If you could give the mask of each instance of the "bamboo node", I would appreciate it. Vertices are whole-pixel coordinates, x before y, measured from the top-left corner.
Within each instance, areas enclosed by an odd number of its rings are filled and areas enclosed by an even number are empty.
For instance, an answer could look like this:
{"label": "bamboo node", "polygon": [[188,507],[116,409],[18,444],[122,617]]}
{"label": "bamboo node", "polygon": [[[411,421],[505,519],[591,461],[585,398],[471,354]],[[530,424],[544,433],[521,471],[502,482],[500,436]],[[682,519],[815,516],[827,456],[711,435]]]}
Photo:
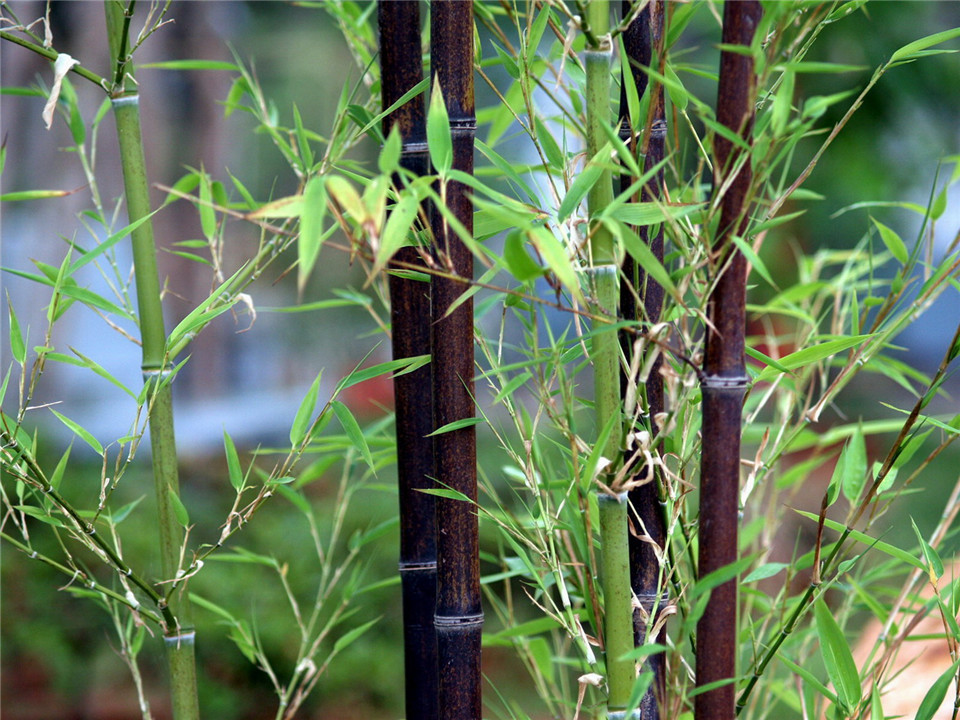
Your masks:
{"label": "bamboo node", "polygon": [[630,712],[626,711],[612,711],[608,710],[607,715],[607,720],[631,720],[641,720],[642,718],[640,709],[636,709]]}
{"label": "bamboo node", "polygon": [[133,93],[131,94],[112,98],[111,102],[114,108],[116,108],[128,105],[139,106],[139,93]]}
{"label": "bamboo node", "polygon": [[406,572],[429,570],[427,571],[435,571],[437,567],[436,561],[415,562],[401,561],[398,566],[401,573]]}
{"label": "bamboo node", "polygon": [[728,376],[710,375],[704,374],[701,379],[701,387],[705,390],[719,391],[728,390],[742,391],[748,389],[751,380],[745,376]]}
{"label": "bamboo node", "polygon": [[167,646],[174,646],[178,648],[182,645],[193,645],[195,641],[195,631],[191,629],[187,631],[165,636],[164,641]]}
{"label": "bamboo node", "polygon": [[402,150],[408,155],[419,155],[428,154],[429,150],[427,142],[411,141],[404,143]]}
{"label": "bamboo node", "polygon": [[484,620],[484,615],[480,613],[481,614],[457,616],[444,616],[436,615],[434,619],[435,625],[439,627],[462,627],[482,625]]}

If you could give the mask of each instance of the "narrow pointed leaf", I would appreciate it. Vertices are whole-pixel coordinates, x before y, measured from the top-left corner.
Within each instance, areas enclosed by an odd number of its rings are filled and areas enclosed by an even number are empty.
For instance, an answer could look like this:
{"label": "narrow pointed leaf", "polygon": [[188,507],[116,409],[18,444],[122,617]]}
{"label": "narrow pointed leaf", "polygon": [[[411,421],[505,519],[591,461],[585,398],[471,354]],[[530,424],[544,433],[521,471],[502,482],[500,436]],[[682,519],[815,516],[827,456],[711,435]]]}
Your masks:
{"label": "narrow pointed leaf", "polygon": [[62,423],[83,440],[99,454],[103,455],[103,446],[92,434],[77,423],[58,412],[51,409],[51,411]]}
{"label": "narrow pointed leaf", "polygon": [[430,158],[436,172],[442,176],[452,168],[453,160],[452,139],[449,118],[439,83],[439,78],[435,76],[427,118],[427,135]]}
{"label": "narrow pointed leaf", "polygon": [[331,406],[346,434],[354,446],[360,453],[370,468],[374,470],[374,463],[371,452],[362,431],[353,415],[345,404],[339,401],[332,401]]}
{"label": "narrow pointed leaf", "polygon": [[849,646],[842,630],[835,620],[831,611],[821,598],[814,603],[815,617],[821,652],[828,675],[837,691],[838,698],[847,709],[853,709],[860,703],[861,695],[860,678]]}
{"label": "narrow pointed leaf", "polygon": [[238,454],[234,443],[228,433],[224,430],[223,434],[225,451],[229,479],[234,489],[238,491],[242,489],[244,483],[244,479]]}
{"label": "narrow pointed leaf", "polygon": [[293,447],[299,447],[305,439],[310,426],[314,410],[316,406],[322,374],[322,369],[315,379],[300,405],[297,412],[291,429],[289,438]]}

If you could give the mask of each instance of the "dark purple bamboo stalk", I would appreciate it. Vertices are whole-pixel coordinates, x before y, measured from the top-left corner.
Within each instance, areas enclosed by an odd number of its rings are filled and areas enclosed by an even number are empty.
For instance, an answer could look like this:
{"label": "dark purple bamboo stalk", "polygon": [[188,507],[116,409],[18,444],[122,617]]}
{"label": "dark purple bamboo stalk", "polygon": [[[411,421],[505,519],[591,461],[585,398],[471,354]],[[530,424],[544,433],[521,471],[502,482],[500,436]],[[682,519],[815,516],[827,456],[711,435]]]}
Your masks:
{"label": "dark purple bamboo stalk", "polygon": [[[471,502],[440,497],[436,498],[438,563],[436,623],[439,669],[439,719],[444,720],[479,720],[481,716],[481,638],[483,618],[480,595],[475,430],[470,426],[435,436],[436,479],[441,487],[455,490],[470,498]],[[433,227],[437,261],[465,281],[436,277],[433,282],[431,315],[432,321],[434,423],[436,428],[474,416],[473,302],[469,299],[447,316],[447,311],[473,278],[473,256],[453,231],[447,231],[439,212],[434,213]],[[472,174],[475,126],[473,67],[473,8],[471,0],[431,0],[431,70],[440,87],[446,105],[452,133],[453,168]],[[463,184],[448,181],[445,193],[446,205],[471,234],[473,226],[473,208]]]}
{"label": "dark purple bamboo stalk", "polygon": [[[433,438],[427,437],[433,429],[431,375],[429,365],[394,379],[400,519],[400,568],[403,603],[406,717],[412,720],[431,720],[437,717],[438,699],[437,642],[434,620],[436,604],[436,573],[437,561],[434,496],[419,491],[434,486]],[[420,27],[420,4],[418,0],[380,0],[377,8],[380,31],[382,107],[389,107],[422,79],[422,57]],[[391,274],[389,278],[393,356],[396,360],[430,353],[430,283]],[[417,175],[430,174],[426,138],[424,94],[420,94],[395,110],[382,122],[385,137],[395,125],[402,138],[401,166]],[[419,252],[411,246],[399,249],[394,260],[407,266],[422,264]]]}
{"label": "dark purple bamboo stalk", "polygon": [[[717,191],[729,181],[731,173],[738,172],[721,199],[719,228],[713,251],[713,264],[720,274],[708,303],[708,316],[711,326],[707,333],[702,389],[702,441],[699,536],[699,577],[735,562],[738,550],[740,442],[743,397],[747,386],[744,352],[746,260],[731,242],[731,235],[744,232],[747,221],[746,206],[752,175],[749,158],[735,171],[743,153],[718,134],[714,139],[715,161],[714,187]],[[713,589],[704,613],[697,625],[696,676],[697,687],[731,678],[729,683],[695,696],[695,720],[731,720],[736,716],[734,707],[737,646],[737,582],[735,578]],[[754,118],[755,75],[753,57],[725,51],[721,53],[717,109],[717,120],[749,142]],[[744,0],[724,4],[722,43],[750,47],[763,10],[757,0]]]}
{"label": "dark purple bamboo stalk", "polygon": [[[647,483],[630,491],[631,520],[635,526],[630,538],[631,588],[647,615],[661,609],[664,600],[660,583],[660,564],[651,544],[640,539],[638,535],[644,533],[661,548],[665,547],[666,533],[658,480],[651,465],[639,470]],[[651,66],[654,45],[661,56],[664,13],[663,0],[652,0],[624,32],[623,40],[639,97],[648,89],[650,95],[648,125],[640,139],[644,146],[644,170],[648,171],[663,159],[666,133],[663,87],[660,82],[648,87],[648,75],[640,68]],[[644,320],[647,329],[659,322],[664,298],[663,288],[643,271],[628,254],[624,256],[623,271],[626,282],[621,286],[621,314],[625,319]],[[658,703],[664,703],[666,688],[664,655],[660,653],[647,657],[646,666],[654,675],[651,685],[640,704],[640,715],[643,720],[660,720]],[[662,356],[658,353],[645,384],[651,438],[656,432],[656,417],[664,411],[664,388],[661,374]],[[640,149],[630,127],[625,89],[621,89],[621,139],[629,142],[636,155]],[[641,239],[648,243],[654,255],[662,262],[664,255],[663,229],[661,225],[651,239],[649,226],[638,228]],[[641,192],[641,202],[648,202],[661,197],[663,174],[662,169]],[[638,645],[644,641],[647,623],[640,611],[634,613],[634,642]],[[635,335],[623,333],[622,346],[628,360],[632,357]],[[625,192],[633,179],[628,175],[621,175],[621,192]],[[665,626],[650,640],[665,644]],[[630,12],[633,4],[630,0],[623,0],[622,13]],[[643,301],[644,310],[641,315],[636,303],[637,296]],[[626,390],[626,381],[620,385]]]}

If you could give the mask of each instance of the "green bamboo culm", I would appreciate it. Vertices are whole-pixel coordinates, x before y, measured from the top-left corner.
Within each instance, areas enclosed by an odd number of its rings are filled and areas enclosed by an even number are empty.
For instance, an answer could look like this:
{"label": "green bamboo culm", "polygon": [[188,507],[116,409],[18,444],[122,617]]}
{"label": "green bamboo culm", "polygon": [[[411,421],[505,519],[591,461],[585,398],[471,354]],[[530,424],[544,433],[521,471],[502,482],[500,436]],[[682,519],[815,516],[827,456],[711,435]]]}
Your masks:
{"label": "green bamboo culm", "polygon": [[[698,573],[701,578],[738,560],[740,449],[743,397],[748,385],[745,363],[745,302],[747,271],[746,260],[731,240],[734,235],[741,236],[746,230],[752,172],[750,159],[728,139],[718,134],[714,141],[715,164],[714,191],[726,190],[719,200],[720,219],[711,259],[718,276],[708,302],[709,321],[702,378],[702,438]],[[734,720],[735,687],[737,651],[737,581],[736,577],[714,588],[697,626],[696,655],[696,686],[721,684],[695,697],[695,720]],[[756,77],[752,55],[725,50],[721,53],[716,120],[750,144],[754,118]],[[762,14],[761,4],[755,0],[744,0],[724,4],[722,39],[724,45],[750,47]]]}
{"label": "green bamboo culm", "polygon": [[[628,706],[636,673],[634,661],[624,657],[633,649],[633,628],[628,543],[627,503],[625,498],[610,496],[604,492],[600,496],[604,610],[604,644],[608,691],[608,711],[610,718],[622,714]],[[607,128],[611,120],[609,105],[612,44],[610,39],[609,4],[608,0],[595,0],[587,6],[587,49],[585,55],[587,86],[587,156],[593,159],[607,143]],[[622,435],[619,348],[617,333],[598,322],[594,327],[590,352],[594,371],[594,397],[598,432],[612,423],[602,455],[611,462],[602,478],[609,489],[619,463]],[[612,323],[616,320],[619,298],[619,262],[614,237],[609,228],[593,219],[613,202],[612,173],[606,169],[588,193],[588,211],[590,219],[589,272],[595,306],[594,313]]]}
{"label": "green bamboo culm", "polygon": [[[174,499],[180,494],[173,417],[171,384],[164,381],[169,370],[165,349],[166,342],[152,223],[148,219],[131,233],[139,321],[142,346],[142,368],[149,406],[148,415],[153,469],[159,525],[161,570],[164,581],[175,578],[185,532],[175,516]],[[127,91],[127,82],[132,80],[133,66],[127,61],[128,31],[132,7],[116,0],[107,0],[105,4],[106,21],[112,59],[116,63],[111,94],[117,129],[125,197],[129,222],[133,223],[149,215],[151,211],[141,132],[138,93]],[[175,720],[198,720],[200,715],[197,691],[193,628],[189,624],[189,604],[182,587],[174,587],[166,601],[176,621],[175,625],[165,627],[165,644],[170,675],[172,706]]]}

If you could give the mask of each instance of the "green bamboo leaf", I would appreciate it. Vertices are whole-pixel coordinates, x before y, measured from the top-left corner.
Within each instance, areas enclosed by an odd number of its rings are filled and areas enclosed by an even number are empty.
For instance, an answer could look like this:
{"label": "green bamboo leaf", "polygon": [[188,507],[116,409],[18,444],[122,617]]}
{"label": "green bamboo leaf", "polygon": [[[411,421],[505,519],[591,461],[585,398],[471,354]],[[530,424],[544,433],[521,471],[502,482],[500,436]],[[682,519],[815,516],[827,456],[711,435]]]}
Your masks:
{"label": "green bamboo leaf", "polygon": [[50,476],[48,481],[55,490],[59,490],[66,469],[73,444],[71,443],[61,457],[54,471]]}
{"label": "green bamboo leaf", "polygon": [[871,720],[885,720],[878,684],[874,683],[871,689]]}
{"label": "green bamboo leaf", "polygon": [[216,213],[212,204],[213,200],[212,195],[211,180],[208,174],[202,172],[200,178],[199,200],[198,207],[202,231],[205,237],[209,240],[215,239],[217,229]]}
{"label": "green bamboo leaf", "polygon": [[609,212],[601,211],[600,218],[609,217],[629,224],[633,226],[644,226],[657,224],[670,220],[677,220],[701,211],[705,208],[705,203],[698,203],[682,205],[669,205],[653,202],[615,204]]}
{"label": "green bamboo leaf", "polygon": [[472,502],[472,500],[466,495],[461,492],[452,489],[444,488],[424,488],[422,489],[416,489],[420,492],[437,497],[468,502]]}
{"label": "green bamboo leaf", "polygon": [[141,496],[133,501],[124,505],[118,510],[110,514],[111,521],[114,525],[118,525],[124,521],[140,503],[144,498],[146,496]]}
{"label": "green bamboo leaf", "polygon": [[528,230],[528,236],[550,269],[565,288],[577,298],[581,299],[582,295],[575,270],[566,250],[560,242],[547,228],[540,226]]}
{"label": "green bamboo leaf", "polygon": [[174,70],[184,71],[185,70],[213,70],[237,72],[241,72],[241,68],[234,63],[223,61],[196,59],[183,59],[146,63],[137,65],[137,69],[151,69]]}
{"label": "green bamboo leaf", "polygon": [[678,291],[669,274],[650,248],[631,227],[622,222],[608,220],[607,224],[616,237],[620,239],[626,251],[648,275],[676,299],[680,300]]}
{"label": "green bamboo leaf", "polygon": [[453,421],[444,425],[425,436],[430,437],[439,435],[474,426],[480,424],[485,420],[481,417],[469,417]]}
{"label": "green bamboo leaf", "polygon": [[168,493],[171,505],[177,522],[186,528],[189,527],[189,515],[186,508],[178,494],[172,487],[168,487]]}
{"label": "green bamboo leaf", "polygon": [[792,107],[792,103],[794,91],[795,72],[791,69],[787,69],[784,74],[782,82],[776,94],[771,112],[771,125],[775,135],[780,135],[786,126]]}
{"label": "green bamboo leaf", "polygon": [[790,566],[786,563],[772,562],[760,566],[754,570],[741,581],[744,584],[771,577],[781,572],[785,568]]}
{"label": "green bamboo leaf", "polygon": [[439,82],[439,77],[435,76],[427,117],[427,135],[430,158],[435,170],[439,175],[443,176],[451,169],[453,162],[452,140],[449,117]]}
{"label": "green bamboo leaf", "polygon": [[505,240],[503,258],[507,268],[517,281],[526,284],[544,275],[545,269],[536,263],[527,252],[525,248],[526,244],[523,232],[517,229],[509,233]]}
{"label": "green bamboo leaf", "polygon": [[608,142],[587,164],[581,173],[577,175],[567,192],[558,210],[558,222],[564,222],[575,211],[599,179],[609,164],[608,160],[611,150],[611,146]]}
{"label": "green bamboo leaf", "polygon": [[738,236],[732,234],[731,239],[750,264],[752,269],[758,273],[772,288],[779,289],[762,259],[753,249],[751,245]]}
{"label": "green bamboo leaf", "polygon": [[665,72],[663,80],[664,85],[670,96],[672,102],[682,113],[689,103],[690,95],[683,85],[676,73],[671,63],[667,63],[665,67]]}
{"label": "green bamboo leaf", "polygon": [[316,377],[307,393],[301,402],[292,425],[289,437],[292,447],[296,448],[300,446],[306,438],[317,402],[320,384],[323,372],[322,369]]}
{"label": "green bamboo leaf", "polygon": [[381,173],[385,175],[390,175],[397,169],[402,149],[402,140],[398,125],[393,124],[378,157],[378,167]]}
{"label": "green bamboo leaf", "polygon": [[[910,553],[897,547],[876,539],[862,532],[848,528],[842,523],[825,518],[824,525],[829,528],[838,532],[849,532],[849,536],[855,540],[878,550],[911,566],[926,571],[925,565]],[[815,522],[819,522],[819,516],[814,513],[793,509],[799,514]]]}
{"label": "green bamboo leaf", "polygon": [[373,458],[366,440],[360,427],[355,418],[346,405],[339,401],[331,401],[331,406],[342,427],[353,445],[361,454],[371,470],[375,470]]}
{"label": "green bamboo leaf", "polygon": [[355,188],[344,177],[336,175],[326,176],[326,189],[335,198],[338,203],[351,217],[356,223],[364,223],[368,218],[368,212]]}
{"label": "green bamboo leaf", "polygon": [[309,140],[303,124],[302,118],[296,103],[293,103],[293,111],[297,141],[297,146],[299,151],[302,164],[302,168],[306,173],[312,168],[314,160],[313,152],[309,144]]}
{"label": "green bamboo leaf", "polygon": [[[850,336],[827,341],[811,347],[799,350],[780,359],[780,365],[791,370],[816,363],[840,352],[862,344],[874,336],[871,334]],[[776,368],[768,367],[758,376],[757,381],[770,381],[781,371]]]}
{"label": "green bamboo leaf", "polygon": [[956,660],[934,683],[924,697],[918,709],[915,720],[932,720],[943,702],[948,689],[956,680],[957,672],[960,667],[960,660]]}
{"label": "green bamboo leaf", "polygon": [[837,695],[831,691],[809,670],[793,662],[788,658],[782,655],[778,657],[788,668],[801,677],[820,694],[828,699],[835,705],[839,704]]}
{"label": "green bamboo leaf", "polygon": [[67,427],[84,441],[99,455],[103,455],[103,446],[91,433],[72,420],[51,408],[51,412]]}
{"label": "green bamboo leaf", "polygon": [[865,486],[867,467],[866,445],[861,425],[857,425],[853,434],[841,453],[834,475],[839,477],[840,486],[844,495],[852,505],[856,503]]}
{"label": "green bamboo leaf", "polygon": [[412,192],[403,191],[399,200],[391,209],[380,238],[380,246],[377,252],[372,273],[375,274],[382,270],[400,248],[409,244],[414,224],[420,209],[418,198]]}
{"label": "green bamboo leaf", "polygon": [[528,370],[524,370],[523,372],[517,375],[507,382],[503,386],[493,399],[493,404],[495,405],[513,394],[518,388],[522,386],[532,377],[532,373]]}
{"label": "green bamboo leaf", "polygon": [[244,479],[238,454],[234,443],[228,433],[224,430],[223,434],[224,444],[228,470],[229,479],[235,490],[239,492],[243,487],[244,483]]}
{"label": "green bamboo leaf", "polygon": [[132,313],[98,294],[88,289],[70,284],[65,284],[61,289],[62,294],[66,297],[76,300],[90,307],[99,309],[126,319],[134,320]]}
{"label": "green bamboo leaf", "polygon": [[74,262],[70,265],[68,274],[72,275],[78,270],[102,255],[119,242],[127,237],[144,223],[149,222],[159,209],[157,209],[142,217],[113,234],[101,243],[92,249],[84,253]]}
{"label": "green bamboo leaf", "polygon": [[282,198],[263,205],[245,216],[248,220],[253,220],[277,218],[288,218],[301,217],[303,210],[303,195],[295,195]]}
{"label": "green bamboo leaf", "polygon": [[921,51],[949,40],[956,37],[960,36],[960,27],[958,27],[926,36],[905,45],[893,53],[890,59],[891,63],[907,60],[915,59]]}
{"label": "green bamboo leaf", "polygon": [[745,354],[761,362],[766,365],[773,367],[785,373],[789,373],[790,369],[768,356],[753,348],[745,347]]}
{"label": "green bamboo leaf", "polygon": [[26,346],[15,311],[10,299],[9,292],[7,292],[7,300],[9,323],[9,339],[12,357],[19,365],[23,366],[26,358]]}
{"label": "green bamboo leaf", "polygon": [[314,267],[324,238],[323,227],[327,206],[327,198],[323,178],[319,176],[314,176],[307,182],[303,195],[303,207],[301,217],[300,233],[297,240],[298,256],[298,290],[301,294]]}
{"label": "green bamboo leaf", "polygon": [[19,191],[7,193],[0,195],[0,202],[12,202],[37,200],[64,197],[70,195],[76,191],[70,190],[56,190],[39,189],[35,190]]}
{"label": "green bamboo leaf", "polygon": [[821,652],[828,676],[836,689],[840,701],[850,712],[859,704],[861,697],[860,677],[849,646],[840,627],[834,618],[832,613],[821,598],[814,603],[814,611]]}
{"label": "green bamboo leaf", "polygon": [[381,619],[379,617],[364,624],[352,629],[339,638],[335,641],[331,656],[337,654],[355,641],[366,632]]}
{"label": "green bamboo leaf", "polygon": [[393,378],[399,377],[408,373],[413,372],[429,363],[431,358],[429,354],[407,357],[381,363],[362,369],[356,369],[340,381],[337,386],[336,395],[348,388],[365,381],[391,373]]}
{"label": "green bamboo leaf", "polygon": [[937,552],[922,535],[912,516],[911,519],[911,524],[914,532],[918,540],[926,563],[928,573],[931,577],[931,582],[941,577],[944,573],[944,567],[942,561]]}
{"label": "green bamboo leaf", "polygon": [[878,230],[882,241],[887,248],[896,259],[902,264],[906,264],[908,260],[909,254],[905,244],[898,234],[890,228],[871,217],[871,220]]}

